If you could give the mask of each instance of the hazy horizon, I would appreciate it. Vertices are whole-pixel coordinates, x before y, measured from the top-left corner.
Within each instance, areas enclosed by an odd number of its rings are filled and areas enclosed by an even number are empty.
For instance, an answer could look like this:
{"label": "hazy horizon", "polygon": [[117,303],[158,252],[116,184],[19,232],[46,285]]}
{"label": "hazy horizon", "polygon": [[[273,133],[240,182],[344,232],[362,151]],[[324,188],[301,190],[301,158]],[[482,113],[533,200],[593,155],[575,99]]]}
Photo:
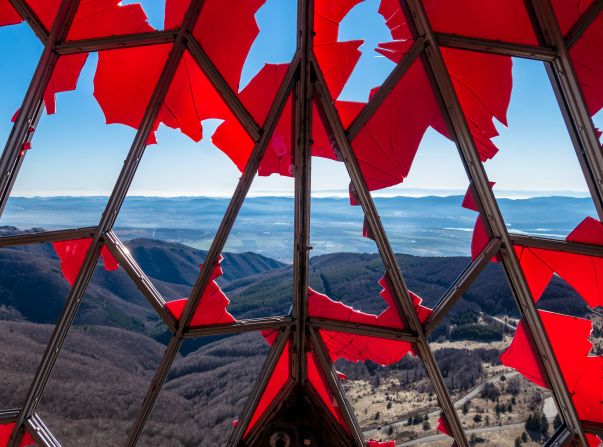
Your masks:
{"label": "hazy horizon", "polygon": [[[390,188],[385,190],[371,192],[373,197],[386,198],[406,197],[411,198],[434,197],[448,197],[463,196],[467,191],[459,189],[423,189],[419,188],[407,189]],[[552,197],[587,198],[591,197],[589,191],[555,190],[521,190],[495,190],[496,198],[516,199],[520,200],[524,199]],[[229,198],[233,195],[226,193],[220,194],[197,194],[193,193],[167,194],[162,194],[155,192],[138,192],[127,197],[170,198]],[[70,194],[51,192],[47,194],[26,194],[12,195],[11,198],[79,198],[110,197],[106,194],[92,193],[84,193]],[[340,198],[344,199],[349,197],[348,190],[338,189],[325,189],[312,191],[312,197],[319,198]],[[293,191],[264,190],[250,192],[247,197],[294,197]]]}

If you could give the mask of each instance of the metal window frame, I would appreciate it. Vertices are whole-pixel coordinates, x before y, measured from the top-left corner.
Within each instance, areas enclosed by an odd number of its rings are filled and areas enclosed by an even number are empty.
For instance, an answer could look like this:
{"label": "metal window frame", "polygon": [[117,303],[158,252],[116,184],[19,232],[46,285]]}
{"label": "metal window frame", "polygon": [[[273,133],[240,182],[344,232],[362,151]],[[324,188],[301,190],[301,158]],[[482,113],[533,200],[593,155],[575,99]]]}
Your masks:
{"label": "metal window frame", "polygon": [[[512,246],[516,245],[602,257],[603,249],[599,246],[508,233],[489,184],[439,49],[445,47],[544,61],[600,218],[603,218],[603,155],[568,51],[603,10],[603,0],[595,0],[564,37],[561,33],[549,0],[525,0],[540,45],[528,45],[433,32],[421,0],[401,0],[401,4],[416,38],[409,51],[349,127],[344,129],[313,53],[313,0],[298,0],[298,49],[263,125],[257,123],[191,33],[205,1],[193,0],[179,29],[66,41],[68,31],[80,1],[63,0],[51,30],[47,30],[24,0],[9,0],[45,46],[0,160],[0,216],[3,211],[24,158],[23,144],[30,142],[43,110],[42,97],[60,55],[169,43],[173,46],[119,177],[98,226],[0,237],[0,247],[50,242],[87,237],[94,239],[44,354],[22,409],[2,411],[0,419],[17,423],[7,446],[15,447],[22,438],[25,427],[38,433],[36,440],[45,446],[60,446],[35,412],[104,246],[110,250],[173,333],[125,445],[135,447],[183,340],[189,338],[271,329],[282,331],[269,355],[243,413],[242,422],[230,437],[229,446],[237,446],[286,342],[291,339],[293,384],[305,384],[305,354],[313,347],[319,358],[320,366],[351,430],[353,443],[361,446],[364,440],[319,336],[320,328],[414,343],[458,445],[467,446],[467,440],[426,338],[488,264],[493,255],[499,253],[513,293],[542,358],[564,423],[550,442],[555,446],[570,439],[577,445],[586,446],[583,429],[600,434],[602,424],[580,423]],[[146,142],[184,51],[188,51],[255,144],[179,322],[166,309],[164,299],[111,230],[146,147]],[[424,325],[419,322],[400,269],[352,149],[352,141],[413,63],[424,63],[472,185],[477,204],[492,240],[451,286]],[[295,219],[293,306],[291,316],[246,320],[208,327],[189,327],[193,316],[248,191],[289,95],[294,97]],[[401,330],[309,317],[307,306],[309,251],[312,110],[316,95],[326,124],[334,136],[386,268],[386,277],[394,293],[396,309],[410,328]]]}

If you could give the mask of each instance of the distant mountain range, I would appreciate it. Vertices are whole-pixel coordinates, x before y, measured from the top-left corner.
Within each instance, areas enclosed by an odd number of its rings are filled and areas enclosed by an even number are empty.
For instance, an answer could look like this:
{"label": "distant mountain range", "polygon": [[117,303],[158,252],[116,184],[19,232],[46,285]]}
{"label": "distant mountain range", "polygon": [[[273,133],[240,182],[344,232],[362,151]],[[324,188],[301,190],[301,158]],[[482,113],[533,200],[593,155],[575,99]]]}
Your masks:
{"label": "distant mountain range", "polygon": [[[167,333],[153,310],[122,269],[111,273],[98,268],[76,319],[40,407],[40,414],[65,445],[122,445],[162,354]],[[187,341],[177,359],[142,439],[142,445],[177,447],[221,445],[239,414],[268,349],[258,333],[240,336]],[[59,261],[49,244],[0,249],[0,321],[0,376],[4,379],[0,394],[0,409],[20,406],[70,287],[60,273]],[[255,253],[224,253],[223,274],[218,280],[231,302],[229,310],[238,318],[288,314],[291,304],[291,266]],[[384,307],[378,281],[385,271],[377,254],[334,253],[313,257],[311,261],[311,287],[366,312],[380,312]],[[128,240],[127,247],[167,300],[188,296],[206,252],[181,244],[144,238]],[[424,299],[427,306],[433,306],[470,260],[463,257],[422,257],[400,254],[398,259],[409,287]],[[493,315],[518,315],[500,267],[492,263],[453,309],[452,317],[472,310]],[[541,307],[582,316],[589,311],[568,285],[555,278],[539,303]],[[375,367],[350,364],[345,370],[348,375],[374,374]],[[411,359],[395,367],[396,371],[417,369],[417,363]],[[18,229],[2,226],[0,234],[14,234]],[[497,358],[495,351],[487,356]]]}
{"label": "distant mountain range", "polygon": [[[462,196],[428,196],[424,197],[377,197],[375,201],[393,246],[397,252],[423,256],[468,256],[470,252],[470,240],[477,213],[461,208]],[[192,197],[163,198],[153,197],[128,197],[116,225],[116,233],[125,240],[144,237],[182,243],[201,249],[208,249],[229,200],[224,198]],[[291,264],[293,241],[293,199],[289,197],[249,197],[245,202],[226,245],[226,250],[232,252],[252,251]],[[524,199],[499,199],[501,210],[511,230],[558,238],[565,237],[584,217],[595,214],[591,198],[563,197],[555,196]],[[10,199],[0,224],[26,228],[43,225],[49,229],[96,225],[107,201],[107,197],[72,197],[22,198],[16,197]],[[350,206],[348,198],[321,197],[312,199],[312,235],[313,255],[343,252],[368,253],[377,252],[373,242],[361,236],[363,220],[361,207]]]}

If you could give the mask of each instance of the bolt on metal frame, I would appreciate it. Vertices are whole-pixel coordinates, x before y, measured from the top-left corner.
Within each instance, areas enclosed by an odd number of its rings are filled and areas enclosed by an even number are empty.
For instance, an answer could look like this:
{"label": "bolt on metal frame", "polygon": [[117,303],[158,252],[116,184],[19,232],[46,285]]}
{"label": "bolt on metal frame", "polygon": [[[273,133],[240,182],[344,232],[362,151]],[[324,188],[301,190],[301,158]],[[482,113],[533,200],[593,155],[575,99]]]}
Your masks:
{"label": "bolt on metal frame", "polygon": [[[561,445],[571,439],[577,445],[586,446],[583,429],[602,434],[602,425],[579,420],[513,248],[513,244],[602,257],[601,246],[509,234],[499,210],[439,49],[447,47],[544,61],[599,215],[603,218],[603,155],[568,51],[603,10],[603,0],[595,0],[565,37],[561,33],[549,0],[525,0],[541,45],[529,45],[437,33],[432,30],[421,0],[401,0],[401,5],[416,36],[412,47],[347,130],[343,127],[312,51],[313,0],[298,0],[298,48],[262,127],[258,125],[191,33],[205,0],[192,0],[180,29],[67,41],[66,36],[80,1],[64,0],[49,32],[24,0],[9,0],[44,44],[43,52],[0,160],[0,216],[25,156],[22,144],[30,142],[43,110],[42,97],[60,55],[168,43],[174,44],[98,227],[0,236],[0,247],[91,237],[92,243],[54,331],[22,408],[0,412],[1,421],[17,423],[7,446],[17,447],[26,427],[41,445],[60,446],[35,412],[98,261],[101,248],[106,245],[170,329],[173,334],[125,445],[135,446],[184,338],[271,329],[280,331],[228,446],[235,446],[240,441],[287,340],[292,339],[293,379],[279,395],[286,396],[294,383],[305,383],[305,357],[310,340],[326,379],[350,427],[354,445],[363,445],[363,438],[318,333],[321,328],[376,337],[414,342],[458,445],[467,446],[467,440],[426,338],[498,252],[501,258],[509,283],[541,356],[564,423],[547,445]],[[256,144],[214,239],[179,322],[166,310],[164,299],[111,230],[136,171],[154,123],[184,51],[188,51]],[[395,256],[352,150],[352,141],[413,63],[424,63],[475,192],[475,198],[490,235],[490,242],[443,296],[424,325],[419,322]],[[291,317],[263,318],[207,327],[190,327],[191,321],[267,147],[290,94],[294,96],[295,222],[293,308]],[[399,330],[307,317],[307,298],[309,250],[312,103],[317,95],[323,116],[337,144],[386,267],[386,277],[394,293],[396,308],[411,329]]]}

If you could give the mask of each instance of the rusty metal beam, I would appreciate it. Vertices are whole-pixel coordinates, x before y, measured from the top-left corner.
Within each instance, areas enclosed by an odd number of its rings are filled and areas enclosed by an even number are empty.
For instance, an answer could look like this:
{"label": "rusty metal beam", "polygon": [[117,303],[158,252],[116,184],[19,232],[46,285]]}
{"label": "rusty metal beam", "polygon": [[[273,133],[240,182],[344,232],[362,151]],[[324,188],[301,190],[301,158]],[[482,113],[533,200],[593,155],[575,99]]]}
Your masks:
{"label": "rusty metal beam", "polygon": [[243,104],[236,93],[227,82],[198,42],[193,36],[189,34],[186,40],[187,49],[191,55],[227,105],[255,143],[260,139],[260,128],[251,114]]}
{"label": "rusty metal beam", "polygon": [[262,130],[260,139],[252,151],[245,168],[217,231],[215,237],[205,258],[203,266],[189,297],[175,332],[169,342],[158,369],[152,380],[139,413],[130,431],[126,446],[134,447],[138,441],[175,358],[183,342],[184,336],[205,289],[210,281],[214,266],[217,262],[254,178],[282,111],[293,86],[293,81],[299,67],[299,54],[296,55],[282,83],[267,117],[265,126]]}
{"label": "rusty metal beam", "polygon": [[400,329],[364,324],[342,321],[320,318],[311,317],[308,321],[312,329],[319,330],[324,330],[340,332],[391,340],[402,341],[413,343],[417,342],[417,336],[406,329]]}
{"label": "rusty metal beam", "polygon": [[348,400],[339,380],[337,373],[330,359],[326,348],[322,340],[311,327],[310,330],[310,336],[312,341],[312,345],[320,366],[325,374],[326,380],[336,401],[341,414],[349,429],[352,440],[357,447],[364,447],[365,443],[364,436],[356,418],[352,407]]}
{"label": "rusty metal beam", "polygon": [[80,0],[75,0],[71,2],[63,1],[59,9],[52,29],[45,42],[45,46],[14,123],[0,160],[0,216],[4,209],[23,159],[26,153],[23,146],[31,141],[33,131],[39,120],[43,110],[43,95],[51,78],[54,67],[59,57],[55,50],[56,44],[65,38],[78,6]]}
{"label": "rusty metal beam", "polygon": [[526,5],[534,26],[535,32],[542,44],[556,48],[557,56],[550,64],[546,64],[546,68],[572,141],[578,159],[600,220],[603,220],[603,157],[596,129],[589,114],[589,110],[583,95],[582,89],[567,47],[552,7],[550,0],[526,0]]}
{"label": "rusty metal beam", "polygon": [[510,233],[510,238],[514,245],[556,251],[578,254],[579,255],[599,257],[603,257],[603,247],[599,245],[583,243],[532,236]]}
{"label": "rusty metal beam", "polygon": [[451,134],[456,143],[466,171],[476,193],[474,198],[482,212],[482,220],[493,236],[501,240],[500,256],[510,285],[520,311],[523,315],[534,340],[536,349],[541,358],[560,412],[568,425],[580,438],[581,446],[586,444],[577,413],[561,372],[522,270],[516,256],[501,213],[491,188],[466,119],[438,45],[421,0],[401,0],[401,4],[406,14],[413,33],[427,37],[428,47],[425,52],[425,64],[431,81],[440,102],[443,115],[448,125]]}
{"label": "rusty metal beam", "polygon": [[40,417],[36,414],[33,414],[26,422],[26,426],[29,433],[37,443],[39,447],[61,447],[60,443],[54,436],[51,431],[44,423]]}
{"label": "rusty metal beam", "polygon": [[589,6],[564,37],[565,45],[570,48],[581,38],[584,33],[599,15],[603,10],[603,0],[594,0]]}
{"label": "rusty metal beam", "polygon": [[74,239],[89,238],[93,237],[96,231],[96,227],[86,227],[82,228],[78,228],[62,230],[57,230],[38,232],[26,232],[13,235],[0,237],[0,247],[6,247],[26,245],[41,243],[48,243]]}
{"label": "rusty metal beam", "polygon": [[379,107],[400,81],[403,76],[417,59],[423,51],[425,47],[425,39],[418,37],[414,42],[406,55],[403,56],[401,60],[380,87],[376,93],[372,96],[347,129],[347,136],[349,140],[353,140],[362,128],[370,119]]}
{"label": "rusty metal beam", "polygon": [[496,40],[483,39],[456,35],[456,34],[435,33],[436,40],[441,47],[446,47],[508,56],[543,61],[551,61],[556,57],[556,53],[553,48],[507,42]]}
{"label": "rusty metal beam", "polygon": [[170,331],[174,332],[177,324],[175,317],[169,312],[165,306],[166,303],[164,298],[131,255],[128,249],[119,239],[111,229],[104,236],[104,241],[107,247],[116,259],[120,265],[130,277],[140,291],[150,303],[153,308],[162,319]]}
{"label": "rusty metal beam", "polygon": [[227,442],[227,447],[236,447],[243,437],[248,427],[254,412],[274,371],[284,349],[290,349],[288,342],[290,338],[291,331],[288,326],[284,331],[281,331],[271,349],[263,365],[259,376],[252,390],[237,424],[231,433]]}
{"label": "rusty metal beam", "polygon": [[436,305],[433,312],[427,319],[424,324],[426,333],[429,334],[437,327],[449,312],[454,305],[469,288],[481,273],[485,267],[489,265],[492,259],[500,249],[501,243],[500,239],[495,238],[489,241],[489,242],[476,259],[472,261],[450,287]]}
{"label": "rusty metal beam", "polygon": [[153,45],[174,43],[178,34],[178,30],[167,30],[165,31],[151,31],[138,33],[115,35],[103,37],[63,41],[56,46],[56,52],[60,55],[66,55],[120,49]]}
{"label": "rusty metal beam", "polygon": [[313,41],[314,0],[298,0],[298,47],[301,55],[299,80],[294,94],[293,153],[295,188],[294,201],[294,224],[292,316],[295,327],[293,338],[293,351],[292,374],[297,383],[303,386],[306,380],[306,321],[308,310],[310,232],[311,173],[312,131],[312,103],[313,99],[311,58]]}
{"label": "rusty metal beam", "polygon": [[27,23],[31,27],[33,31],[41,42],[42,42],[44,45],[49,37],[49,31],[25,0],[9,0],[11,5]]}
{"label": "rusty metal beam", "polygon": [[[97,230],[56,325],[51,336],[45,352],[37,370],[7,447],[17,447],[22,437],[24,424],[35,412],[76,315],[99,259],[105,233],[111,230],[132,181],[162,105],[185,49],[184,42],[185,33],[194,26],[200,13],[204,0],[192,0],[183,20],[183,25],[172,48],[145,112],[131,147],[99,223]],[[78,5],[78,1],[66,0],[62,4],[51,33],[51,37],[57,27],[64,33],[68,33],[68,28],[61,18],[68,12],[72,20]],[[19,124],[24,117],[19,117],[15,125]],[[55,43],[56,39],[49,38],[49,42]],[[59,57],[52,47],[52,54]]]}
{"label": "rusty metal beam", "polygon": [[386,278],[390,283],[396,309],[400,315],[408,324],[412,332],[417,334],[416,350],[422,360],[435,392],[453,432],[455,440],[459,446],[468,447],[468,442],[440,371],[427,341],[426,335],[416,313],[413,302],[403,277],[393,250],[390,243],[367,185],[361,171],[351,145],[334,104],[330,98],[328,90],[319,66],[315,61],[313,64],[317,78],[315,85],[327,122],[333,134],[338,146],[368,223],[386,269]]}
{"label": "rusty metal beam", "polygon": [[249,332],[260,331],[272,329],[282,329],[292,326],[292,321],[290,317],[266,317],[264,318],[242,320],[238,320],[232,323],[214,325],[208,326],[192,327],[184,331],[184,338],[195,338],[208,336],[234,334],[239,334]]}

